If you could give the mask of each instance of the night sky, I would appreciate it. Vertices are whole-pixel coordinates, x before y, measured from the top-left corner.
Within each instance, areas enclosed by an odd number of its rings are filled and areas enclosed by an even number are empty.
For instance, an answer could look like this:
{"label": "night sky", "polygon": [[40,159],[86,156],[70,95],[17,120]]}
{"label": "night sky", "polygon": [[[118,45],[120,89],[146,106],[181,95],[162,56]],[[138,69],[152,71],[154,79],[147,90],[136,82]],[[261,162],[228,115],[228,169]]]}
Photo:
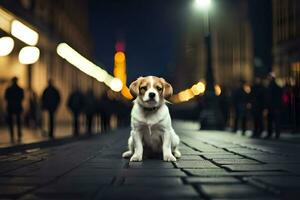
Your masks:
{"label": "night sky", "polygon": [[90,26],[95,48],[95,59],[104,65],[105,69],[112,73],[113,67],[113,58],[115,51],[115,43],[119,40],[124,40],[126,47],[125,51],[127,62],[127,73],[129,82],[139,76],[146,75],[157,75],[166,76],[172,68],[175,61],[174,57],[176,49],[177,42],[181,31],[183,19],[181,18],[182,8],[181,4],[187,2],[172,0],[153,0],[149,1],[141,0],[105,0],[92,0],[90,3],[90,15],[91,19]]}
{"label": "night sky", "polygon": [[[91,35],[94,42],[94,58],[103,65],[106,70],[112,73],[113,69],[113,59],[115,51],[115,45],[118,40],[124,41],[126,45],[125,54],[126,52],[127,66],[128,83],[140,76],[147,75],[157,75],[167,77],[175,67],[176,59],[175,55],[179,52],[179,43],[182,38],[182,34],[186,28],[186,25],[189,13],[189,6],[195,1],[191,0],[90,0],[90,25]],[[249,18],[252,26],[254,41],[254,51],[255,57],[261,59],[264,69],[258,69],[263,73],[270,70],[271,62],[271,41],[271,14],[270,0],[254,0],[249,2]],[[229,3],[234,3],[240,0],[222,0]],[[221,0],[214,0],[216,2]]]}

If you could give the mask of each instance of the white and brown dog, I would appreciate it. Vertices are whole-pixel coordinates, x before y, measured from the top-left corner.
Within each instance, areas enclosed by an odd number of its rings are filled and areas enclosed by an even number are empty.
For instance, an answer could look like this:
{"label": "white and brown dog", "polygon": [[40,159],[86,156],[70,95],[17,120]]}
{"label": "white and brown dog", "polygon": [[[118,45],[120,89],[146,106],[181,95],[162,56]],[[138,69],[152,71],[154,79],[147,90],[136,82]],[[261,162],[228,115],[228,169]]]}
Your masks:
{"label": "white and brown dog", "polygon": [[129,150],[123,153],[122,157],[127,158],[131,157],[129,161],[142,161],[144,152],[157,153],[162,153],[164,161],[176,161],[176,158],[180,158],[181,154],[178,148],[180,140],[178,136],[175,132],[172,126],[168,107],[166,105],[166,99],[172,96],[173,91],[172,86],[163,79],[153,76],[149,76],[145,77],[140,77],[130,85],[130,91],[133,96],[136,97],[134,101],[134,105],[131,112],[131,132],[128,141],[128,146]]}

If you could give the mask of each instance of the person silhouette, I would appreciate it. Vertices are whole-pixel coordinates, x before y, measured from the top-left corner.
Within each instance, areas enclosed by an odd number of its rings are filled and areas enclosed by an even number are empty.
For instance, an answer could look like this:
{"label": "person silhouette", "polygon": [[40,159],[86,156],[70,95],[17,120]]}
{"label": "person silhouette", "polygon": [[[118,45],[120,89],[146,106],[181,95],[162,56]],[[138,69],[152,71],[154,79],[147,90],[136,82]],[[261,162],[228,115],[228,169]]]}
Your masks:
{"label": "person silhouette", "polygon": [[263,113],[265,108],[266,102],[266,96],[265,98],[266,93],[266,89],[263,85],[262,83],[262,79],[260,77],[256,77],[254,80],[254,84],[252,88],[252,94],[251,92],[252,102],[252,107],[253,125],[254,123],[253,131],[253,135],[250,137],[258,138],[260,137],[264,129],[263,117]]}
{"label": "person silhouette", "polygon": [[245,87],[247,86],[245,81],[244,80],[240,80],[240,81],[237,88],[233,91],[232,99],[234,108],[235,115],[233,132],[237,132],[240,123],[241,123],[242,135],[244,135],[246,131],[247,117],[247,113],[249,105],[251,99],[249,93],[246,92]]}
{"label": "person silhouette", "polygon": [[5,99],[7,103],[7,120],[9,127],[11,142],[14,142],[14,116],[16,119],[18,137],[18,141],[21,141],[22,136],[21,121],[21,115],[23,110],[22,105],[22,101],[24,98],[24,92],[22,88],[18,85],[18,79],[17,77],[13,77],[11,81],[11,86],[8,87],[5,91]]}
{"label": "person silhouette", "polygon": [[96,113],[96,100],[92,89],[89,89],[85,95],[85,101],[84,110],[86,118],[86,130],[87,134],[92,134],[92,129],[94,116]]}
{"label": "person silhouette", "polygon": [[281,114],[282,98],[282,89],[276,82],[275,76],[274,72],[271,72],[268,77],[269,82],[266,93],[267,93],[267,112],[268,110],[267,119],[267,127],[268,125],[267,132],[267,136],[263,139],[267,139],[272,137],[273,131],[275,128],[275,137],[277,140],[280,136],[281,126],[280,128],[281,123],[280,118]]}
{"label": "person silhouette", "polygon": [[84,96],[80,90],[76,89],[70,95],[67,101],[67,107],[69,108],[73,115],[73,132],[74,136],[78,136],[79,134],[79,129],[78,122],[80,114],[83,110],[84,104]]}
{"label": "person silhouette", "polygon": [[48,80],[48,85],[44,91],[42,95],[42,108],[48,112],[49,116],[49,137],[52,138],[54,137],[54,123],[55,113],[57,109],[60,102],[60,95],[58,90],[53,84],[51,79]]}

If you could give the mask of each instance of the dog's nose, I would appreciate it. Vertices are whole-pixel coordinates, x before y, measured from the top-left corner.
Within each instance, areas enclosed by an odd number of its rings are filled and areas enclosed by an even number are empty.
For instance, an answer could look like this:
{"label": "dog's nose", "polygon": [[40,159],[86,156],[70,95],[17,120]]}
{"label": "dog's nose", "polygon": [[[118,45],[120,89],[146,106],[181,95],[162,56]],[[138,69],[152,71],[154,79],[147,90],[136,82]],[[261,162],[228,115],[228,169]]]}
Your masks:
{"label": "dog's nose", "polygon": [[155,93],[151,92],[149,94],[149,98],[152,99],[155,97]]}

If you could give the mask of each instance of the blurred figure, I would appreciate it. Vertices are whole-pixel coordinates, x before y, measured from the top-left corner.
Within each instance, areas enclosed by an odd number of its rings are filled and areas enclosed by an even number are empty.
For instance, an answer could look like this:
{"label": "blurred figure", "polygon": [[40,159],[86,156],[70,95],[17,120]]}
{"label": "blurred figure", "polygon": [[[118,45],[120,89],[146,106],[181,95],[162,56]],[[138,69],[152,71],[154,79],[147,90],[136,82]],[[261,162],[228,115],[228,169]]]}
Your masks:
{"label": "blurred figure", "polygon": [[281,97],[282,99],[282,90],[277,84],[275,80],[275,75],[274,73],[270,73],[268,77],[269,83],[267,89],[267,109],[268,113],[267,115],[268,129],[267,131],[268,133],[265,139],[272,137],[273,131],[275,127],[275,136],[277,140],[280,136],[280,111],[282,104]]}
{"label": "blurred figure", "polygon": [[73,116],[73,132],[74,136],[78,136],[79,134],[79,118],[80,114],[83,110],[84,106],[84,96],[77,88],[75,91],[71,93],[67,101],[67,105],[71,112],[72,112]]}
{"label": "blurred figure", "polygon": [[29,128],[37,128],[38,124],[38,102],[36,93],[31,89],[28,91],[29,99],[29,107],[25,117],[26,121],[26,125],[27,124]]}
{"label": "blurred figure", "polygon": [[253,85],[251,94],[252,100],[252,110],[254,126],[253,133],[252,137],[260,137],[264,129],[263,118],[263,113],[265,106],[265,96],[266,88],[263,86],[261,78],[257,77],[256,77],[254,81],[254,85]]}
{"label": "blurred figure", "polygon": [[218,98],[219,98],[220,106],[221,110],[224,120],[224,124],[225,128],[226,128],[228,124],[229,114],[230,99],[230,95],[229,90],[227,90],[224,86],[222,90],[222,91]]}
{"label": "blurred figure", "polygon": [[233,132],[237,132],[237,131],[241,122],[242,134],[244,135],[246,130],[246,126],[248,114],[248,110],[249,110],[251,106],[250,101],[250,96],[251,88],[247,85],[246,85],[245,81],[240,81],[238,87],[233,92],[232,98],[234,109],[235,115]]}
{"label": "blurred figure", "polygon": [[86,94],[85,97],[85,101],[84,110],[86,117],[86,130],[88,134],[92,134],[92,129],[94,116],[96,113],[96,100],[92,89],[89,89]]}
{"label": "blurred figure", "polygon": [[295,98],[294,89],[289,79],[287,79],[285,84],[283,88],[282,89],[282,103],[281,122],[284,128],[292,130],[296,129],[295,128],[295,121],[294,123],[295,117],[294,109],[295,105]]}
{"label": "blurred figure", "polygon": [[106,93],[105,91],[98,101],[97,105],[97,109],[98,113],[100,116],[100,120],[101,132],[105,132],[108,131],[110,126],[109,125],[110,114],[109,113],[110,105],[110,101],[107,95],[107,91]]}
{"label": "blurred figure", "polygon": [[44,91],[42,95],[42,108],[46,110],[48,112],[49,116],[49,125],[48,123],[49,129],[49,137],[52,138],[54,137],[54,123],[55,113],[57,109],[60,102],[60,95],[58,89],[55,87],[54,86],[51,79],[49,79],[47,88]]}
{"label": "blurred figure", "polygon": [[24,92],[22,88],[17,84],[18,80],[18,78],[13,76],[11,86],[8,87],[5,92],[5,98],[7,105],[7,120],[9,127],[11,142],[14,142],[14,117],[17,125],[18,141],[21,141],[22,136],[21,123],[21,114],[23,110],[22,105],[22,101],[24,98]]}

